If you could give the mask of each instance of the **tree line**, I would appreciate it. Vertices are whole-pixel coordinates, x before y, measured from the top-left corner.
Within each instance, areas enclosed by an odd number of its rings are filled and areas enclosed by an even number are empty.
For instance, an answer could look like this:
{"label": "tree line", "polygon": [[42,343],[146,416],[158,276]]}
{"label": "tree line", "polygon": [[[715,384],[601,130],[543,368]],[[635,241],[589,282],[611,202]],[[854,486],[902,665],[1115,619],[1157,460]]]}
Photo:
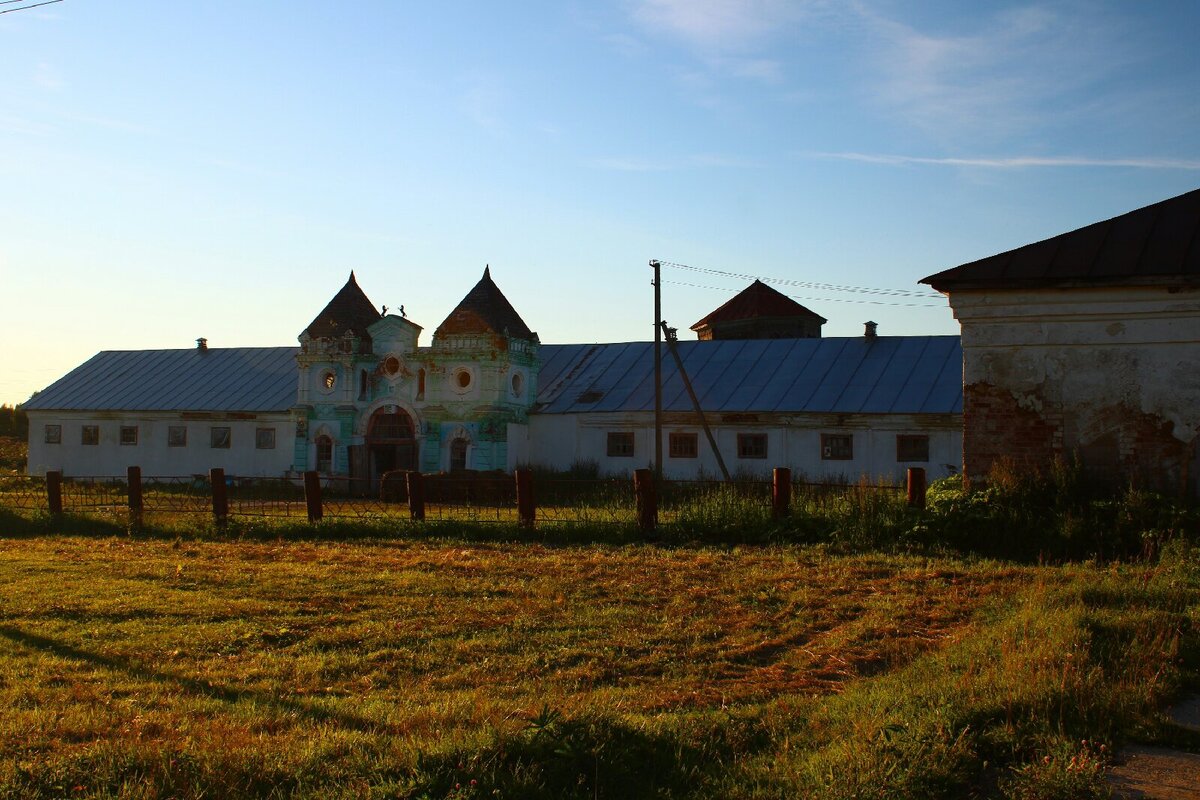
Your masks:
{"label": "tree line", "polygon": [[25,411],[12,405],[0,404],[0,436],[14,436],[25,438],[28,432],[28,417]]}

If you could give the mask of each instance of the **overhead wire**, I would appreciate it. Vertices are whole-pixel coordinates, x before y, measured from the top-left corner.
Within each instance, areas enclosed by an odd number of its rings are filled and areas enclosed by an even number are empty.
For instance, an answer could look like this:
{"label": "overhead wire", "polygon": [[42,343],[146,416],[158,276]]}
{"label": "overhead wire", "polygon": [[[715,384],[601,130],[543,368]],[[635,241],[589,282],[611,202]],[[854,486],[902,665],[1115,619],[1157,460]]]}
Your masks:
{"label": "overhead wire", "polygon": [[[43,2],[39,2],[17,8],[0,10],[0,14],[5,14],[51,4],[61,2],[63,0],[43,0]],[[0,5],[9,4],[20,2],[27,2],[27,0],[0,0]]]}
{"label": "overhead wire", "polygon": [[[836,302],[856,304],[865,304],[900,307],[921,308],[945,308],[940,304],[889,302],[891,301],[832,297],[823,297],[801,296],[789,294],[785,296],[793,299],[811,302]],[[709,286],[686,282],[663,279],[663,283],[694,288],[731,292],[736,292],[741,290],[727,287]]]}
{"label": "overhead wire", "polygon": [[793,286],[821,291],[833,291],[873,295],[935,299],[942,299],[942,295],[927,291],[897,288],[883,288],[843,285],[821,282],[778,278],[726,271],[694,266],[677,262],[659,261],[662,266],[706,274],[745,280],[755,280],[780,285]]}

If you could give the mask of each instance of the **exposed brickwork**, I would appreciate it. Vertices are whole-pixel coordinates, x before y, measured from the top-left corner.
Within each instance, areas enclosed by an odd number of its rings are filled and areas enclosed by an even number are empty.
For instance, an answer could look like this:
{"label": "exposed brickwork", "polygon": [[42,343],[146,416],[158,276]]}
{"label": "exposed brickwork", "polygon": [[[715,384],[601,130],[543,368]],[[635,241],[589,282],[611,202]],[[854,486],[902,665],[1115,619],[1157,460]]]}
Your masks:
{"label": "exposed brickwork", "polygon": [[1011,461],[1020,467],[1041,468],[1063,455],[1063,435],[1060,413],[1043,408],[1041,412],[1022,406],[1008,389],[987,383],[964,385],[964,471],[968,479],[980,479],[986,476],[996,461],[1002,459]]}
{"label": "exposed brickwork", "polygon": [[987,383],[977,383],[964,386],[964,470],[969,479],[983,479],[997,460],[1006,459],[1025,469],[1045,469],[1057,459],[1078,459],[1085,470],[1096,479],[1117,483],[1132,483],[1168,493],[1183,492],[1193,477],[1189,473],[1193,445],[1175,438],[1171,422],[1122,404],[1098,409],[1084,407],[1068,409],[1036,395],[1019,398],[1006,388]]}

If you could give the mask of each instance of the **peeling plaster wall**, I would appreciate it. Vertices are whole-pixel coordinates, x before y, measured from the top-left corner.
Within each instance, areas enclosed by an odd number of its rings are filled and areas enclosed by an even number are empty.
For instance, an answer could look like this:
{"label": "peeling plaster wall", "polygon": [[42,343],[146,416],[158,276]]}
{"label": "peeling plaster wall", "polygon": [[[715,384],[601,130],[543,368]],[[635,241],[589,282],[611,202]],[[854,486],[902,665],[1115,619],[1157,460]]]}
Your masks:
{"label": "peeling plaster wall", "polygon": [[1056,458],[1077,458],[1098,477],[1122,481],[1134,479],[1167,491],[1195,485],[1195,444],[1200,426],[1200,292],[1194,287],[1065,288],[1018,291],[953,290],[949,300],[961,324],[964,356],[964,470],[971,478],[983,478],[997,459],[1004,457],[1032,466],[1044,466]]}

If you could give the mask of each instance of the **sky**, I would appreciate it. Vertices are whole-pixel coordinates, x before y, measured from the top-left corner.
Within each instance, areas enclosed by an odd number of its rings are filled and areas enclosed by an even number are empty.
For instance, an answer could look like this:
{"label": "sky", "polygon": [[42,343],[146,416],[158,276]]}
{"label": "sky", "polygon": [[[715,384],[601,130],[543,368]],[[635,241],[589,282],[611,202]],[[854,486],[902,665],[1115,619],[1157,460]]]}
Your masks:
{"label": "sky", "polygon": [[214,347],[290,345],[354,271],[367,296],[423,325],[422,346],[488,266],[501,290],[545,343],[649,340],[654,318],[650,258],[671,264],[663,269],[663,316],[688,339],[687,328],[759,276],[826,318],[825,336],[860,336],[865,320],[878,321],[880,335],[958,333],[947,301],[917,283],[924,276],[1077,228],[1200,187],[1200,2],[991,2],[868,0],[515,0],[511,2],[205,2],[64,0],[0,16],[0,403],[19,403],[101,350],[192,347],[201,335]]}

